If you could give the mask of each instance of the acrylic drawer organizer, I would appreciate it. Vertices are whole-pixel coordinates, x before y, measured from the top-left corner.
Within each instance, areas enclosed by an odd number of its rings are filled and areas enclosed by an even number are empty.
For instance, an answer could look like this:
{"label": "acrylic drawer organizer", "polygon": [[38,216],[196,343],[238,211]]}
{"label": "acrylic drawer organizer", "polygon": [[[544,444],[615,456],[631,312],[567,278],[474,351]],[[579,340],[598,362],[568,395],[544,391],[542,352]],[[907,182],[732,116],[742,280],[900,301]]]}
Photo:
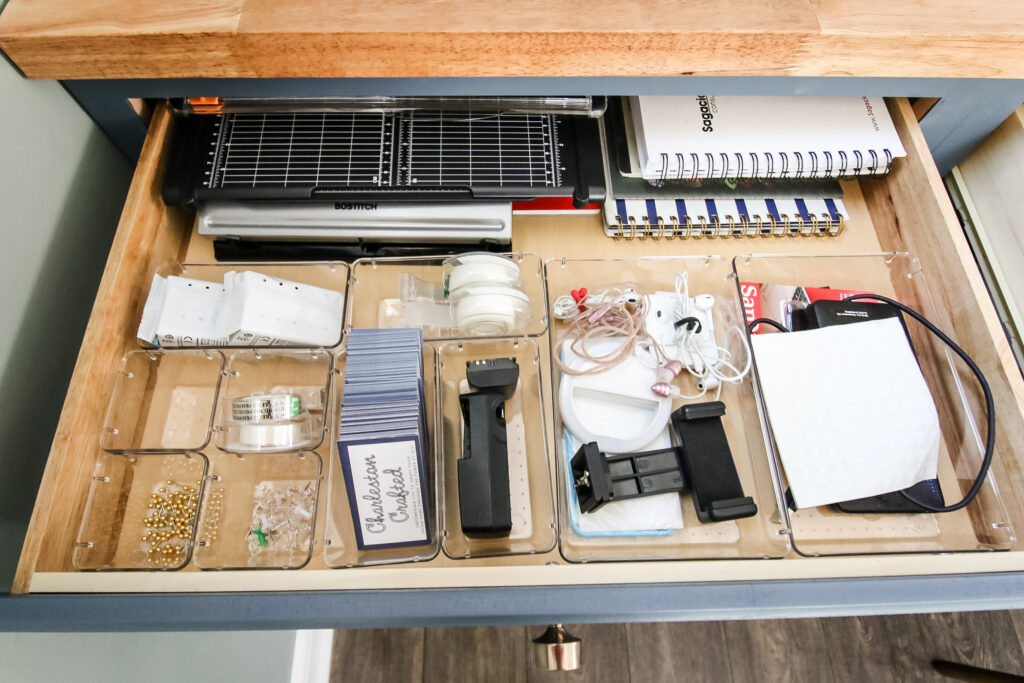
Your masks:
{"label": "acrylic drawer organizer", "polygon": [[[809,556],[826,555],[993,550],[1010,548],[1015,536],[991,471],[977,498],[965,508],[951,513],[881,514],[847,514],[822,506],[793,511],[784,507],[796,552]],[[879,253],[846,256],[746,255],[733,259],[737,282],[733,297],[736,309],[751,305],[752,290],[740,291],[741,282],[860,290],[889,296],[917,311],[956,340],[957,332],[946,310],[935,305],[918,260],[908,253]],[[940,445],[938,478],[947,505],[959,500],[975,479],[981,461],[985,412],[980,389],[972,373],[927,329],[905,316],[906,324],[919,363],[938,410],[942,441]],[[770,436],[767,417],[759,392],[759,415],[771,448],[774,479],[780,501],[787,485],[774,440]],[[782,311],[764,309],[761,314],[787,324]],[[994,458],[997,463],[1001,455],[997,449]]]}
{"label": "acrylic drawer organizer", "polygon": [[[333,370],[333,356],[322,349],[305,350],[249,350],[225,351],[227,358],[226,376],[221,388],[215,423],[215,444],[221,450],[239,453],[313,450],[319,447],[324,437],[329,386]],[[269,414],[272,402],[278,414]]]}
{"label": "acrylic drawer organizer", "polygon": [[80,570],[175,570],[187,564],[191,555],[198,508],[207,467],[207,458],[200,453],[122,455],[100,453],[95,467],[73,556],[73,565]]}
{"label": "acrylic drawer organizer", "polygon": [[430,542],[421,545],[365,550],[359,549],[348,497],[345,478],[338,452],[337,441],[342,404],[344,400],[344,377],[346,358],[344,351],[338,352],[335,359],[335,375],[333,379],[330,406],[330,429],[323,452],[329,454],[324,541],[324,560],[329,567],[336,568],[427,561],[437,556],[440,546],[438,526],[438,467],[436,374],[437,370],[436,351],[430,346],[423,347],[424,392],[428,430],[426,463],[428,483],[427,490],[430,497],[426,504],[427,524],[430,531]]}
{"label": "acrylic drawer organizer", "polygon": [[[257,340],[232,345],[187,343],[181,347],[196,346],[211,348],[246,347],[251,348],[289,347],[294,348],[333,348],[341,343],[345,317],[344,307],[347,302],[347,291],[350,272],[348,264],[341,262],[278,263],[274,262],[215,264],[194,264],[175,262],[165,262],[157,268],[156,275],[164,277],[175,276],[209,282],[211,287],[223,287],[225,273],[252,271],[278,279],[316,287],[340,293],[342,302],[339,318],[342,322],[336,331],[332,329],[326,336],[331,340],[316,344],[293,344],[273,345],[261,343]],[[139,344],[144,348],[151,348],[150,344],[139,339]],[[141,294],[146,297],[149,290]]]}
{"label": "acrylic drawer organizer", "polygon": [[116,379],[100,440],[100,448],[115,453],[159,453],[202,450],[209,443],[215,404],[223,373],[224,357],[218,350],[151,350],[129,352],[124,358],[122,369]]}
{"label": "acrylic drawer organizer", "polygon": [[[739,384],[723,383],[720,398],[727,410],[722,422],[745,496],[752,497],[758,509],[754,517],[703,524],[698,519],[689,492],[677,496],[682,512],[683,528],[674,528],[665,523],[637,525],[625,528],[618,524],[595,530],[580,512],[568,465],[579,444],[570,444],[571,435],[563,425],[558,398],[563,375],[554,357],[560,339],[566,334],[566,324],[553,316],[557,299],[583,287],[593,296],[614,283],[632,283],[649,292],[675,293],[676,274],[687,273],[690,296],[709,294],[716,298],[711,314],[718,345],[726,348],[735,363],[742,366],[746,357],[739,309],[732,305],[735,290],[730,263],[719,257],[681,257],[621,259],[549,259],[545,265],[549,302],[552,308],[551,343],[555,425],[556,469],[558,483],[559,537],[561,553],[570,562],[689,559],[769,558],[785,556],[790,544],[777,503],[766,448],[758,426],[753,384],[749,375]],[[675,380],[682,392],[696,394],[696,381],[684,372]],[[673,399],[672,411],[687,403],[714,400],[714,391],[697,400]],[[632,501],[622,501],[608,506],[627,504]]]}
{"label": "acrylic drawer organizer", "polygon": [[[484,254],[473,253],[454,257],[429,257],[361,259],[353,263],[349,297],[347,326],[353,328],[421,327],[426,341],[462,338],[486,338],[540,336],[546,331],[548,323],[542,263],[538,256],[530,253]],[[477,277],[490,278],[491,284],[448,290],[460,284],[449,280],[453,270],[452,259],[467,256],[486,259],[483,271],[478,271]],[[459,321],[490,319],[476,325],[473,333],[456,325],[449,307],[449,298],[453,306],[467,305]],[[518,282],[505,279],[515,276],[492,260],[499,256],[518,269]],[[515,296],[493,293],[506,287],[520,290]],[[473,293],[473,299],[459,297],[462,292]]]}
{"label": "acrylic drawer organizer", "polygon": [[210,467],[198,526],[194,563],[202,569],[229,569],[264,568],[297,569],[307,564],[313,552],[317,500],[321,475],[321,458],[314,452],[253,454],[214,453],[210,455]]}
{"label": "acrylic drawer organizer", "polygon": [[[448,342],[440,346],[438,352],[439,369],[442,489],[443,551],[454,559],[500,555],[543,553],[553,549],[556,541],[555,509],[552,496],[542,393],[542,378],[538,345],[531,339]],[[463,454],[463,423],[459,395],[470,390],[466,377],[467,362],[494,358],[512,358],[518,363],[519,379],[515,392],[505,403],[503,417],[506,425],[512,522],[512,532],[506,537],[488,538],[466,536],[461,527],[458,463]]]}

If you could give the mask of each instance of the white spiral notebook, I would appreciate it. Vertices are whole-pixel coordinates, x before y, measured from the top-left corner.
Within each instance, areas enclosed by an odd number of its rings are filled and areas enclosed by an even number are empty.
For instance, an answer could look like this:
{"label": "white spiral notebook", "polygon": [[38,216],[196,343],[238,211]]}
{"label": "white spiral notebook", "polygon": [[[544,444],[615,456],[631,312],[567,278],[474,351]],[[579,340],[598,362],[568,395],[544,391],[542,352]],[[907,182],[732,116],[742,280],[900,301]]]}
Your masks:
{"label": "white spiral notebook", "polygon": [[886,173],[894,158],[906,155],[882,98],[854,97],[641,96],[630,98],[632,118],[642,176],[651,179],[762,178],[812,178],[853,176]]}

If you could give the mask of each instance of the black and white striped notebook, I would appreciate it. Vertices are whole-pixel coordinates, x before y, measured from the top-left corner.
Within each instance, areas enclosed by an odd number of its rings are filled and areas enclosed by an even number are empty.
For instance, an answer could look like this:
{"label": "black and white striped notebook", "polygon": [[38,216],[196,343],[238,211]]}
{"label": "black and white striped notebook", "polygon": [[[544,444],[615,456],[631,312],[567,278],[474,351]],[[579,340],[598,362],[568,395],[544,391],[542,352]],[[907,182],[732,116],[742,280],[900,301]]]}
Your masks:
{"label": "black and white striped notebook", "polygon": [[736,198],[621,199],[609,198],[605,204],[605,231],[608,236],[619,238],[672,237],[686,238],[797,236],[836,236],[843,230],[848,217],[841,199],[835,198]]}

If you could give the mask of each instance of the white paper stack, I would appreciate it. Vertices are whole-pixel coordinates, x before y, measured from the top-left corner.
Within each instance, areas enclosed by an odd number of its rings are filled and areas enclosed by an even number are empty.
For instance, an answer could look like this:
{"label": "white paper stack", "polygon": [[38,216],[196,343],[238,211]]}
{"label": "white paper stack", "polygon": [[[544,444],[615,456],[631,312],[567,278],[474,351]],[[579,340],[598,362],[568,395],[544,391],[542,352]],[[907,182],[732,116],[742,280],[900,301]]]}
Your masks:
{"label": "white paper stack", "polygon": [[225,273],[223,284],[175,276],[154,276],[137,337],[148,343],[165,348],[219,346],[334,346],[340,340],[345,299],[340,292],[276,278],[251,271]]}
{"label": "white paper stack", "polygon": [[758,334],[750,339],[771,427],[794,500],[799,507],[814,507],[894,492],[936,476],[941,434],[935,405],[899,318],[888,318],[783,334]]}

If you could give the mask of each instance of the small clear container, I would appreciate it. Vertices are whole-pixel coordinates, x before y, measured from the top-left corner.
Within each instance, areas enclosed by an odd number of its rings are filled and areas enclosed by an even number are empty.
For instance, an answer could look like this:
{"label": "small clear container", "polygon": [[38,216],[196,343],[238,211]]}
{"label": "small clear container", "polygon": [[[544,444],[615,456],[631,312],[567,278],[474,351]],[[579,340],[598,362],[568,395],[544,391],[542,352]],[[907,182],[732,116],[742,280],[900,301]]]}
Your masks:
{"label": "small clear container", "polygon": [[129,352],[115,381],[100,439],[100,448],[115,453],[162,453],[178,451],[199,451],[209,444],[215,404],[223,375],[224,357],[219,351],[201,350],[150,350]]}
{"label": "small clear container", "polygon": [[353,264],[347,325],[351,328],[421,327],[426,341],[465,338],[530,337],[543,335],[547,328],[547,306],[542,263],[537,255],[529,253],[496,254],[473,252],[453,257],[427,257],[360,259]]}
{"label": "small clear container", "polygon": [[332,393],[329,443],[330,449],[327,482],[327,505],[324,538],[324,560],[329,567],[336,568],[429,561],[438,555],[440,545],[437,521],[438,516],[437,417],[437,373],[436,351],[431,346],[423,346],[424,393],[426,406],[426,422],[428,427],[426,460],[428,500],[425,505],[426,521],[429,532],[429,542],[417,545],[363,550],[359,548],[347,491],[348,487],[338,451],[336,436],[340,426],[340,418],[344,397],[344,376],[347,355],[340,351],[335,358],[335,374]]}
{"label": "small clear container", "polygon": [[[252,271],[278,279],[302,285],[308,285],[339,293],[341,297],[340,321],[344,322],[350,266],[342,262],[314,262],[292,263],[262,262],[257,263],[197,264],[174,262],[165,262],[157,268],[156,275],[163,277],[176,276],[210,283],[210,288],[223,290],[225,273]],[[336,329],[325,334],[330,341],[314,345],[264,342],[259,339],[246,340],[231,344],[219,343],[210,340],[183,338],[159,344],[164,348],[182,347],[223,348],[251,347],[260,348],[282,347],[297,348],[335,347],[341,343],[344,325],[340,323]],[[144,348],[152,348],[152,344],[139,338],[139,345]],[[141,296],[148,296],[148,286]]]}
{"label": "small clear container", "polygon": [[185,566],[191,557],[198,510],[207,468],[207,458],[201,453],[126,455],[100,453],[97,459],[73,555],[73,565],[79,570],[174,570]]}
{"label": "small clear container", "polygon": [[[741,370],[747,356],[739,310],[733,306],[735,288],[729,261],[715,256],[690,256],[682,257],[602,259],[549,259],[545,266],[549,301],[552,308],[551,342],[558,502],[559,544],[562,555],[570,562],[688,559],[777,558],[789,552],[789,539],[775,494],[767,452],[758,424],[752,377],[748,374],[740,383],[721,382],[720,399],[727,407],[722,422],[744,495],[753,498],[758,510],[754,517],[711,523],[699,522],[690,493],[668,494],[653,511],[648,500],[640,517],[635,509],[617,507],[634,501],[613,502],[606,506],[604,527],[596,526],[593,519],[584,519],[578,504],[569,465],[579,445],[562,420],[559,395],[564,375],[557,362],[558,344],[567,336],[568,325],[557,317],[575,309],[572,292],[584,288],[594,297],[613,284],[631,283],[651,294],[666,293],[651,309],[653,315],[666,306],[665,317],[657,316],[658,323],[673,327],[672,307],[677,275],[686,272],[690,297],[709,295],[715,297],[709,312],[719,351]],[[699,392],[697,380],[684,372],[673,381],[682,392],[692,396]],[[673,398],[670,406],[673,411],[685,404],[716,400],[717,388],[696,399]],[[668,446],[668,430],[656,436],[657,442],[638,450]],[[646,413],[633,404],[623,404],[621,413]],[[677,510],[670,504],[674,495],[681,509]],[[623,424],[637,426],[632,418]]]}
{"label": "small clear container", "polygon": [[[441,447],[443,478],[442,501],[443,534],[442,547],[446,555],[456,559],[502,555],[544,553],[554,549],[557,534],[554,503],[551,487],[551,463],[548,455],[539,348],[531,338],[509,340],[449,342],[439,347],[439,368]],[[494,538],[467,536],[461,528],[458,465],[463,453],[463,421],[459,395],[471,391],[466,378],[467,363],[494,358],[513,358],[519,367],[519,381],[514,393],[505,403],[504,411],[507,439],[512,527],[510,536]]]}
{"label": "small clear container", "polygon": [[323,441],[326,421],[325,415],[333,366],[333,355],[322,349],[300,350],[254,350],[228,352],[226,375],[220,394],[215,422],[215,443],[219,449],[235,453],[284,452],[316,449]]}
{"label": "small clear container", "polygon": [[273,454],[244,454],[220,453],[210,454],[210,464],[196,536],[194,563],[202,569],[297,569],[307,565],[313,551],[317,501],[321,476],[321,458],[312,452]]}
{"label": "small clear container", "polygon": [[[996,550],[1010,548],[1015,542],[1014,531],[1001,497],[994,471],[990,471],[976,500],[961,510],[949,513],[879,514],[847,514],[825,506],[792,510],[781,504],[788,485],[760,393],[758,415],[769,447],[777,493],[797,552],[809,556],[829,555]],[[958,335],[947,308],[936,305],[918,260],[909,253],[891,252],[842,256],[766,255],[738,255],[733,261],[736,279],[733,296],[733,307],[776,320],[789,327],[786,310],[791,306],[778,304],[797,287],[820,287],[864,291],[889,296],[917,311],[955,340]],[[917,359],[936,405],[942,437],[938,465],[938,481],[947,506],[959,500],[975,480],[983,454],[982,431],[986,418],[981,391],[976,379],[936,336],[908,317],[904,317]],[[999,380],[998,372],[984,369],[990,385]],[[783,297],[762,285],[778,285],[788,293]],[[998,464],[1000,455],[997,448],[993,461]],[[756,290],[743,283],[758,284]]]}

